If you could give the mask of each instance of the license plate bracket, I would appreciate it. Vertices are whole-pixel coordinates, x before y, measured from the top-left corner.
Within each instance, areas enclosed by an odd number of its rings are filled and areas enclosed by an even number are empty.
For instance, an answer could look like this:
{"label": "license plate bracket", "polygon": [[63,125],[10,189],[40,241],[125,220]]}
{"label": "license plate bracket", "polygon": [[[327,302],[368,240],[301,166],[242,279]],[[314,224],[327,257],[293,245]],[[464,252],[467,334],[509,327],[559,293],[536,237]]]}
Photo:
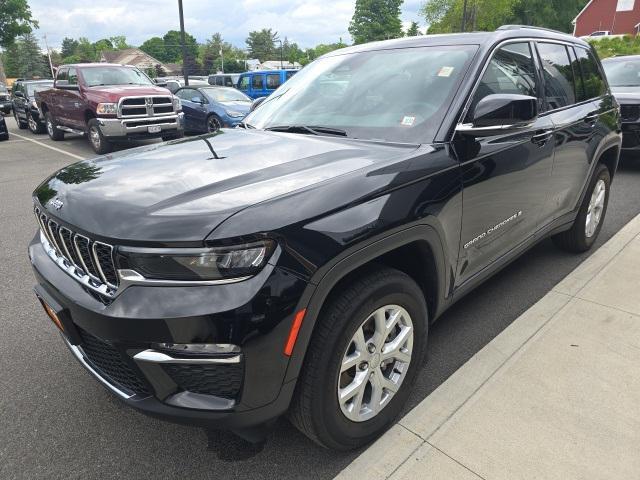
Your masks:
{"label": "license plate bracket", "polygon": [[151,133],[157,133],[161,132],[162,129],[161,126],[155,125],[153,126],[149,126],[148,128],[148,132]]}

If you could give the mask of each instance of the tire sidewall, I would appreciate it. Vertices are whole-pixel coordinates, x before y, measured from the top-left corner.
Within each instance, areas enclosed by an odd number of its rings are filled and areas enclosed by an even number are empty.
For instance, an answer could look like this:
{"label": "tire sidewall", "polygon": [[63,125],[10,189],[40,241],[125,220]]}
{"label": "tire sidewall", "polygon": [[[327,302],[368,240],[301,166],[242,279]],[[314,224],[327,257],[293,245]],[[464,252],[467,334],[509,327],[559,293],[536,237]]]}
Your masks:
{"label": "tire sidewall", "polygon": [[[379,286],[370,292],[364,300],[351,306],[346,314],[347,319],[332,349],[325,354],[323,360],[327,366],[327,375],[318,390],[313,411],[318,414],[317,418],[322,419],[319,427],[325,430],[324,438],[333,438],[334,448],[351,448],[373,440],[390,425],[400,412],[409,395],[414,378],[424,362],[428,330],[428,315],[425,303],[422,299],[422,293],[417,286],[408,289],[406,281],[396,281]],[[406,309],[410,316],[414,327],[413,352],[409,368],[400,388],[385,408],[372,419],[362,422],[353,422],[343,415],[337,396],[337,390],[340,365],[345,352],[356,330],[369,315],[379,308],[386,305],[398,305]]]}
{"label": "tire sidewall", "polygon": [[[576,225],[578,237],[578,242],[581,248],[587,250],[594,244],[598,237],[604,223],[608,207],[611,180],[608,168],[600,163],[597,167],[582,205],[577,220]],[[594,233],[591,237],[587,237],[585,229],[587,216],[590,200],[596,185],[599,180],[603,180],[605,184],[605,199],[603,209],[599,223]]]}

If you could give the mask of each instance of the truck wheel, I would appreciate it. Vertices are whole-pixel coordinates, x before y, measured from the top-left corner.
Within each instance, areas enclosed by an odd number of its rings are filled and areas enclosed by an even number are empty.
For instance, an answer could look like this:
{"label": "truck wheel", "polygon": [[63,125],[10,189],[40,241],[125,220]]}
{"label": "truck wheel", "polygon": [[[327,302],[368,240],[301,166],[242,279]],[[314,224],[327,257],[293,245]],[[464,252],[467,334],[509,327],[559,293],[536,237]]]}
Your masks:
{"label": "truck wheel", "polygon": [[27,123],[20,119],[18,115],[17,111],[14,107],[14,118],[16,122],[19,129],[26,129],[27,127]]}
{"label": "truck wheel", "polygon": [[344,450],[356,448],[371,442],[389,427],[404,405],[415,377],[423,363],[428,331],[428,312],[422,290],[409,276],[395,269],[379,267],[357,278],[329,298],[320,315],[307,351],[302,371],[289,415],[292,422],[299,430],[320,445],[328,448]]}
{"label": "truck wheel", "polygon": [[59,141],[64,139],[64,132],[57,128],[57,124],[55,120],[50,112],[46,112],[45,117],[45,124],[48,134],[51,139],[55,141]]}
{"label": "truck wheel", "polygon": [[34,119],[32,115],[29,112],[27,115],[27,120],[28,126],[30,131],[35,134],[39,134],[43,133],[43,128],[42,124]]}
{"label": "truck wheel", "polygon": [[599,234],[603,224],[607,209],[610,190],[610,174],[608,169],[604,164],[599,164],[596,169],[575,221],[570,230],[560,233],[553,237],[554,243],[564,250],[574,253],[581,253],[590,249],[595,242]]}
{"label": "truck wheel", "polygon": [[89,141],[93,149],[97,154],[102,155],[111,152],[113,147],[111,143],[105,138],[100,129],[99,122],[95,119],[91,119],[88,123],[88,127],[87,134]]}

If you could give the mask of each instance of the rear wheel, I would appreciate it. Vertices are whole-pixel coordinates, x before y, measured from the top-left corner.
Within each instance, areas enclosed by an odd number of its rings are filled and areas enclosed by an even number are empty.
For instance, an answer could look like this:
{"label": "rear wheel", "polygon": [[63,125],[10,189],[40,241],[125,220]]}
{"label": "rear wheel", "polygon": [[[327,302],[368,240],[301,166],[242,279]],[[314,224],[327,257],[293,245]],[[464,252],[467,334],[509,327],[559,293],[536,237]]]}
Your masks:
{"label": "rear wheel", "polygon": [[403,272],[381,266],[358,278],[330,299],[323,309],[307,352],[304,365],[290,413],[291,422],[311,439],[325,447],[344,450],[356,448],[372,441],[388,428],[399,413],[407,398],[414,379],[423,362],[428,330],[428,315],[423,293],[416,283]]}
{"label": "rear wheel", "polygon": [[570,230],[561,233],[553,237],[554,243],[563,249],[571,252],[578,253],[584,252],[590,249],[595,242],[601,230],[607,210],[610,188],[610,174],[608,168],[600,163],[597,167],[575,221]]}
{"label": "rear wheel", "polygon": [[53,116],[50,112],[46,112],[45,117],[45,124],[47,132],[50,138],[55,141],[59,141],[64,139],[64,132],[57,128],[57,124]]}
{"label": "rear wheel", "polygon": [[30,113],[28,113],[27,116],[27,121],[29,129],[32,133],[37,134],[43,133],[43,127],[40,122],[36,121]]}
{"label": "rear wheel", "polygon": [[20,117],[19,117],[16,109],[15,108],[13,109],[14,113],[14,118],[16,122],[19,129],[26,129],[27,127],[27,122],[24,122],[26,121],[20,119]]}
{"label": "rear wheel", "polygon": [[99,122],[95,119],[91,119],[88,123],[88,127],[87,134],[89,141],[93,149],[96,153],[100,155],[105,154],[111,152],[113,147],[111,143],[105,138],[100,129]]}

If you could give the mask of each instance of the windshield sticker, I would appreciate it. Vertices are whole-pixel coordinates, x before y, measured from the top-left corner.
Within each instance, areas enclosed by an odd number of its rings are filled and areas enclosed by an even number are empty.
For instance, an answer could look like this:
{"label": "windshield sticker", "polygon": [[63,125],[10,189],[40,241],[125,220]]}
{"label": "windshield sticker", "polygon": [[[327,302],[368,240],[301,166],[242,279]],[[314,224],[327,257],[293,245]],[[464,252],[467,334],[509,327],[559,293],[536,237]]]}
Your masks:
{"label": "windshield sticker", "polygon": [[416,117],[414,116],[404,116],[401,122],[401,125],[404,126],[413,126],[413,125],[415,122]]}
{"label": "windshield sticker", "polygon": [[450,66],[442,66],[437,75],[440,77],[450,77],[454,71],[454,67]]}

